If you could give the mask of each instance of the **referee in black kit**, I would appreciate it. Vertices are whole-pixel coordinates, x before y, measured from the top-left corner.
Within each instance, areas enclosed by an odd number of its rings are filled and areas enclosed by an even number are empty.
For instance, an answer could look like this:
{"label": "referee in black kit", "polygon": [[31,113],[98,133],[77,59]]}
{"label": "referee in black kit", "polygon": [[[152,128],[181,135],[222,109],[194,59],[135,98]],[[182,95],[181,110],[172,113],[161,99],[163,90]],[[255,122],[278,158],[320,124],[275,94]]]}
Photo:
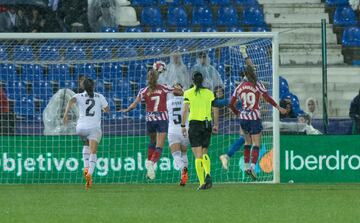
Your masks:
{"label": "referee in black kit", "polygon": [[[219,109],[213,105],[215,98],[214,93],[210,90],[204,87],[203,86],[203,75],[199,72],[195,72],[193,75],[193,82],[194,86],[184,92],[184,100],[181,123],[182,132],[185,137],[187,133],[185,126],[189,112],[189,126],[188,135],[189,139],[195,159],[195,166],[200,185],[197,190],[204,190],[212,187],[212,181],[210,175],[210,159],[208,155],[208,149],[210,142],[212,132],[217,133],[218,129],[218,123]],[[211,123],[212,119],[211,115],[211,111],[213,111],[214,123],[213,128]]]}

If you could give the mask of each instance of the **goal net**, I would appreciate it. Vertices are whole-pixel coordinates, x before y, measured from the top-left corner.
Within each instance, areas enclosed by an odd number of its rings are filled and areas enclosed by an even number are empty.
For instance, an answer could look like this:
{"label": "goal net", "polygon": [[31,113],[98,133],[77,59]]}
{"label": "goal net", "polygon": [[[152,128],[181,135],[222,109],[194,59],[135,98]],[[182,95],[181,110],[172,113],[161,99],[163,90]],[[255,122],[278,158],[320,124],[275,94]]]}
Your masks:
{"label": "goal net", "polygon": [[[160,60],[169,63],[172,55],[179,54],[188,72],[192,71],[201,52],[205,52],[210,66],[214,67],[223,82],[223,92],[218,91],[218,100],[222,102],[220,113],[219,134],[213,135],[209,151],[211,162],[211,174],[215,183],[236,182],[251,182],[250,178],[244,174],[243,147],[231,158],[228,172],[222,169],[219,156],[227,151],[235,140],[239,138],[239,120],[230,113],[227,105],[233,91],[241,80],[241,74],[245,67],[245,61],[240,52],[240,45],[246,45],[248,54],[255,66],[258,77],[266,86],[270,94],[276,98],[278,93],[276,70],[277,49],[276,36],[270,33],[175,33],[157,33],[125,34],[108,33],[74,34],[5,34],[0,37],[0,75],[1,85],[7,97],[9,111],[1,112],[0,153],[0,183],[83,183],[82,141],[75,134],[76,120],[78,116],[77,108],[72,109],[69,125],[63,126],[62,119],[67,102],[79,89],[79,81],[83,75],[96,81],[96,91],[104,95],[109,103],[111,113],[102,115],[102,128],[103,136],[98,151],[98,160],[94,176],[94,183],[147,183],[145,163],[147,156],[148,138],[146,134],[145,105],[142,104],[128,114],[117,112],[122,108],[126,108],[135,98],[139,90],[146,85],[146,74],[154,62]],[[259,182],[278,182],[278,119],[271,106],[262,102],[261,110],[264,129],[260,149],[259,160],[256,167]],[[180,172],[174,168],[172,156],[166,141],[162,155],[157,164],[156,177],[151,183],[178,183],[180,179]],[[194,158],[189,146],[188,150],[190,182],[197,182],[194,164]]]}

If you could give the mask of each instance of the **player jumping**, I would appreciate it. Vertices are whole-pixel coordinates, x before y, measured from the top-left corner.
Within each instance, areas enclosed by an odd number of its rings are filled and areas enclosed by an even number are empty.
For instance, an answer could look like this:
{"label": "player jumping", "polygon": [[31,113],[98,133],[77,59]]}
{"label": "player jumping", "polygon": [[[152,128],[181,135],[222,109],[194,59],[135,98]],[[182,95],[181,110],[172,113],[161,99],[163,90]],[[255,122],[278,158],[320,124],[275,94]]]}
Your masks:
{"label": "player jumping", "polygon": [[86,79],[83,81],[83,85],[85,92],[74,95],[69,101],[67,105],[66,109],[64,113],[63,120],[64,124],[67,124],[68,120],[68,114],[74,104],[78,105],[79,111],[79,117],[76,128],[76,133],[80,136],[84,143],[83,149],[84,171],[84,176],[86,180],[86,185],[85,183],[86,190],[92,186],[92,175],[96,166],[97,158],[97,150],[102,136],[101,125],[101,111],[109,112],[109,108],[108,103],[103,95],[98,93],[94,92],[94,81],[90,79]]}
{"label": "player jumping", "polygon": [[161,84],[157,84],[158,76],[157,72],[153,69],[148,72],[147,78],[148,82],[148,86],[140,90],[136,98],[132,104],[128,108],[120,110],[120,112],[128,112],[132,110],[143,100],[146,102],[146,111],[147,131],[149,135],[150,139],[148,146],[148,158],[146,161],[145,165],[147,169],[147,178],[151,180],[155,179],[155,165],[160,158],[163,149],[168,128],[168,114],[166,106],[166,102],[167,94],[173,91],[173,89]]}
{"label": "player jumping", "polygon": [[183,90],[182,84],[175,84],[173,89],[179,89],[178,91],[174,90],[173,94],[168,94],[167,105],[167,109],[169,113],[169,121],[168,136],[168,140],[172,156],[173,155],[175,168],[181,170],[181,175],[180,186],[185,186],[188,180],[188,166],[187,147],[189,143],[189,139],[183,136],[181,132],[181,119],[182,105],[184,100],[182,88]]}
{"label": "player jumping", "polygon": [[[257,162],[259,154],[259,150],[261,139],[261,135],[262,127],[260,109],[260,95],[270,104],[277,109],[283,114],[287,111],[280,107],[268,93],[264,85],[259,81],[258,81],[254,66],[253,67],[251,61],[248,57],[246,50],[246,46],[241,46],[241,53],[247,64],[245,72],[245,77],[235,90],[232,96],[229,107],[235,114],[240,116],[240,125],[245,137],[244,152],[245,173],[250,176],[254,180],[256,180],[255,166]],[[236,109],[236,102],[239,97],[242,103],[242,108],[241,112]],[[251,165],[250,162],[250,156],[251,158]]]}

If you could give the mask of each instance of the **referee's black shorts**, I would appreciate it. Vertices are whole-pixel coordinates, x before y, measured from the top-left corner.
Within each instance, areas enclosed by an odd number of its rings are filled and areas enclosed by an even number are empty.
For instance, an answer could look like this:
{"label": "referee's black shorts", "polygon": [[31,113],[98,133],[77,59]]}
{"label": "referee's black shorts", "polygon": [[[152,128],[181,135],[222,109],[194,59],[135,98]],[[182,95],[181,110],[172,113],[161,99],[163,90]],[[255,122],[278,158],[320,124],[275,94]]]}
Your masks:
{"label": "referee's black shorts", "polygon": [[197,121],[193,120],[189,122],[189,127],[188,134],[191,147],[199,147],[208,148],[210,144],[210,142],[212,130],[211,122],[209,121]]}

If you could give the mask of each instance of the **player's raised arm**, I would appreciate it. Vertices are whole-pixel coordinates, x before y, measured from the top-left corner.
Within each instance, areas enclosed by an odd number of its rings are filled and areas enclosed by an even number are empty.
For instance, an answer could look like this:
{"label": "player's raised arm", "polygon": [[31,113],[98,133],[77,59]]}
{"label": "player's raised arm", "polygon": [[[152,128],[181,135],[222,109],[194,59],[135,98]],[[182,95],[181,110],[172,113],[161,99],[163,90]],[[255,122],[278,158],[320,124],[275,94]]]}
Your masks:
{"label": "player's raised arm", "polygon": [[250,58],[247,53],[247,49],[246,45],[241,45],[240,48],[240,52],[242,56],[245,60],[247,66],[255,67],[253,66],[255,66]]}
{"label": "player's raised arm", "polygon": [[63,117],[63,123],[66,125],[68,121],[68,113],[72,107],[76,102],[76,98],[74,97],[70,99],[67,104]]}

